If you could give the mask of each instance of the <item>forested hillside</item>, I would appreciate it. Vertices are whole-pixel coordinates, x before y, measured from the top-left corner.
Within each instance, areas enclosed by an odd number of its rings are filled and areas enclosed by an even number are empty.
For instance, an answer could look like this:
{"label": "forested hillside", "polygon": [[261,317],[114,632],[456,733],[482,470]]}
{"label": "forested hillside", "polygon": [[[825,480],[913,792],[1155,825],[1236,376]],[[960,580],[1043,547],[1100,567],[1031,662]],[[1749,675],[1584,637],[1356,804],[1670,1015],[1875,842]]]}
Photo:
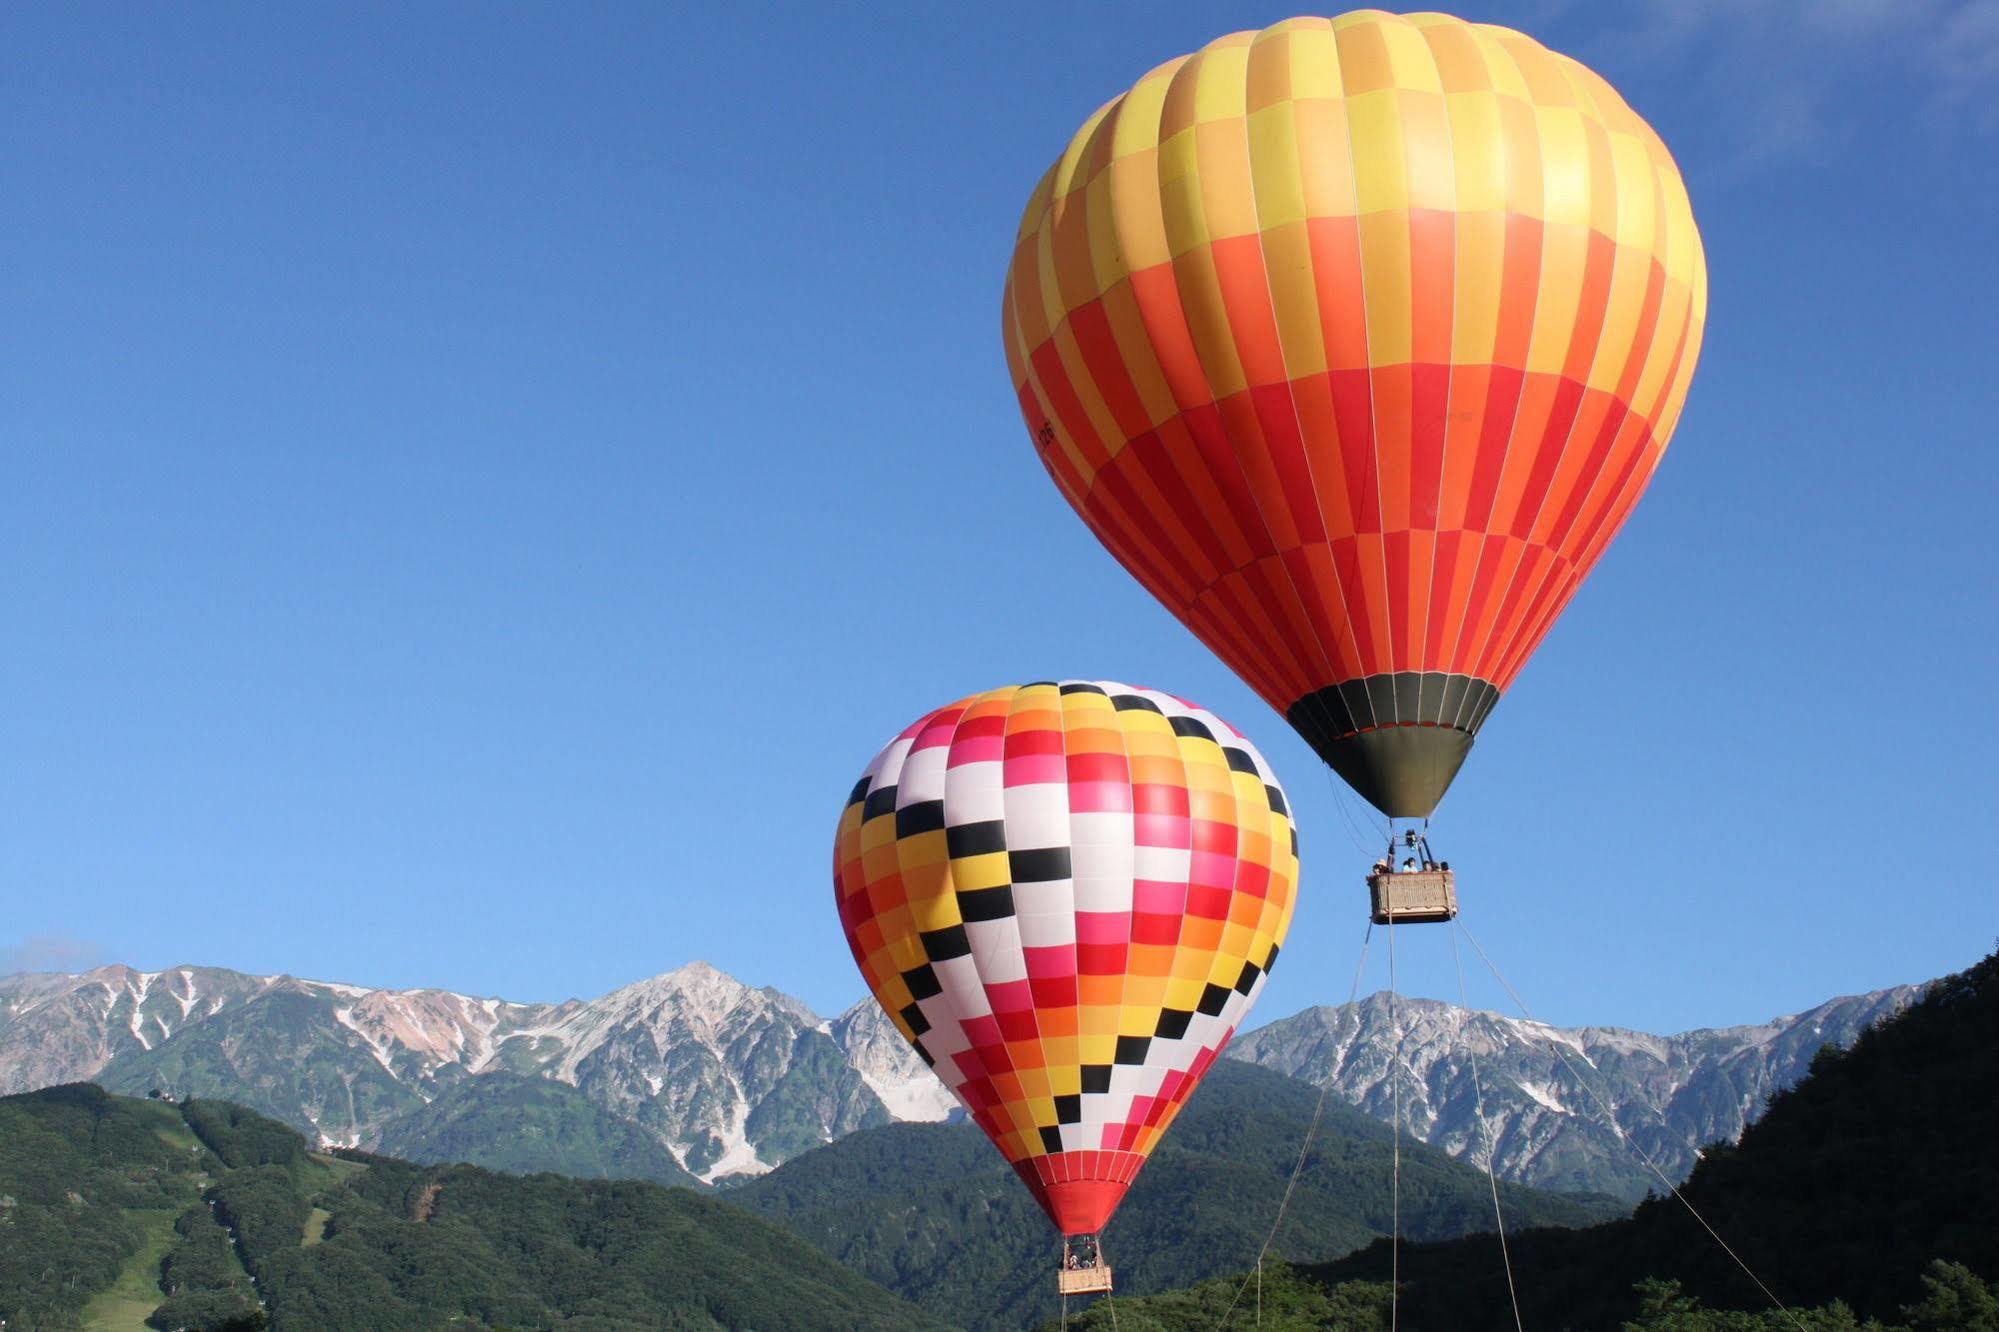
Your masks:
{"label": "forested hillside", "polygon": [[[1680,1332],[1759,1332],[1787,1328],[1858,1329],[1864,1319],[1875,1332],[1999,1332],[1999,1138],[1991,1131],[1999,1089],[1999,954],[1934,984],[1918,1002],[1861,1036],[1849,1050],[1824,1049],[1801,1084],[1777,1096],[1737,1145],[1708,1147],[1683,1189],[1685,1197],[1790,1311],[1782,1313],[1676,1198],[1653,1198],[1626,1219],[1582,1230],[1516,1230],[1509,1246],[1524,1325],[1531,1328],[1618,1328]],[[1500,1250],[1493,1236],[1482,1235],[1444,1243],[1404,1243],[1399,1252],[1400,1328],[1503,1332],[1515,1327]],[[1265,1273],[1266,1326],[1318,1327],[1313,1310],[1346,1309],[1337,1326],[1388,1326],[1359,1311],[1375,1307],[1390,1274],[1390,1246],[1379,1240],[1360,1253],[1315,1268]],[[1212,1328],[1240,1282],[1230,1277],[1152,1300],[1119,1300],[1120,1326],[1162,1329]],[[1110,1327],[1108,1308],[1072,1317],[1071,1326]]]}
{"label": "forested hillside", "polygon": [[[971,1328],[1016,1328],[1053,1313],[1056,1235],[1011,1172],[977,1130],[964,1126],[900,1125],[853,1134],[722,1195],[790,1228],[835,1258],[946,1320]],[[1238,1267],[1252,1256],[1272,1220],[1312,1112],[1317,1093],[1295,1080],[1247,1064],[1217,1063],[1154,1154],[1104,1235],[1121,1291],[1161,1290]],[[1276,1246],[1277,1253],[1314,1259],[1347,1252],[1390,1230],[1390,1129],[1358,1112],[1330,1103]],[[1484,1174],[1433,1149],[1404,1141],[1402,1161],[1404,1230],[1434,1239],[1463,1234],[1492,1225],[1492,1200]],[[1609,1198],[1551,1194],[1502,1183],[1507,1212],[1524,1225],[1585,1225],[1622,1213],[1623,1205]]]}
{"label": "forested hillside", "polygon": [[180,1106],[110,1096],[92,1085],[72,1085],[0,1100],[0,1322],[11,1328],[73,1328],[98,1324],[221,1329],[417,1329],[453,1325],[625,1332],[664,1328],[917,1328],[937,1325],[926,1316],[759,1218],[691,1192],[640,1181],[582,1181],[550,1175],[509,1176],[467,1166],[427,1167],[358,1153],[318,1154],[288,1127],[227,1103],[196,1101]]}
{"label": "forested hillside", "polygon": [[467,1163],[515,1173],[546,1171],[586,1178],[641,1179],[699,1189],[707,1187],[682,1167],[666,1147],[634,1123],[603,1110],[577,1088],[546,1078],[496,1071],[459,1081],[426,1105],[389,1120],[378,1132],[375,1149],[383,1155],[420,1163]]}

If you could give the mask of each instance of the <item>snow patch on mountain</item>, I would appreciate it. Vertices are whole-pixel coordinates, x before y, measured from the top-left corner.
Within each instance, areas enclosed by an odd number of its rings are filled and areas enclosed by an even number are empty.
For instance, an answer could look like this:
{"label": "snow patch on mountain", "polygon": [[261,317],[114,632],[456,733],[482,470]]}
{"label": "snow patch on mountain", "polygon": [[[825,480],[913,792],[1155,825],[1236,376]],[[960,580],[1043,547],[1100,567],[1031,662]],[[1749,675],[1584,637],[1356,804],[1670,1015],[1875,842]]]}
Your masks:
{"label": "snow patch on mountain", "polygon": [[1675,1179],[1691,1168],[1696,1144],[1737,1137],[1772,1095],[1802,1078],[1815,1052],[1829,1041],[1843,1045],[1920,994],[1920,986],[1903,987],[1831,1000],[1807,1012],[1735,1028],[1705,1029],[1664,1036],[1607,1027],[1557,1028],[1541,1022],[1463,1009],[1434,1000],[1374,995],[1355,1004],[1310,1009],[1240,1036],[1226,1053],[1317,1084],[1384,1121],[1398,1114],[1414,1136],[1456,1154],[1483,1150],[1476,1108],[1482,1094],[1502,1176],[1550,1188],[1605,1189],[1636,1200],[1658,1184],[1642,1157],[1648,1153]]}
{"label": "snow patch on mountain", "polygon": [[854,1068],[895,1119],[904,1122],[941,1122],[962,1111],[957,1099],[927,1067],[876,1002],[865,998],[828,1025],[831,1034]]}

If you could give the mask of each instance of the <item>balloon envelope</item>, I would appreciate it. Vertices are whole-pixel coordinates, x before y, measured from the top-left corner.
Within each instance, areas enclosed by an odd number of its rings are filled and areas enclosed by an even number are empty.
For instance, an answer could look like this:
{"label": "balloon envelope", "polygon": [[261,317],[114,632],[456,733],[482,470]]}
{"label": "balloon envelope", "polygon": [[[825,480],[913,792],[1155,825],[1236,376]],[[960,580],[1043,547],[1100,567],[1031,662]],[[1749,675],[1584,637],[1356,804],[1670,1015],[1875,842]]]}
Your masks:
{"label": "balloon envelope", "polygon": [[1002,331],[1019,403],[1042,460],[1067,499],[1121,563],[1270,703],[1363,795],[1391,816],[1428,816],[1456,773],[1484,719],[1615,534],[1650,479],[1678,417],[1699,348],[1707,295],[1704,257],[1680,175],[1659,138],[1596,73],[1516,32],[1439,15],[1361,12],[1233,34],[1154,70],[1084,123],[1027,203],[1005,287]]}
{"label": "balloon envelope", "polygon": [[1068,681],[992,689],[922,716],[878,754],[850,795],[838,827],[833,879],[842,926],[873,996],[999,1149],[1064,1235],[1098,1231],[1180,1106],[1235,1032],[1275,961],[1292,912],[1297,876],[1296,838],[1281,787],[1256,748],[1213,714],[1162,693],[1109,682]]}

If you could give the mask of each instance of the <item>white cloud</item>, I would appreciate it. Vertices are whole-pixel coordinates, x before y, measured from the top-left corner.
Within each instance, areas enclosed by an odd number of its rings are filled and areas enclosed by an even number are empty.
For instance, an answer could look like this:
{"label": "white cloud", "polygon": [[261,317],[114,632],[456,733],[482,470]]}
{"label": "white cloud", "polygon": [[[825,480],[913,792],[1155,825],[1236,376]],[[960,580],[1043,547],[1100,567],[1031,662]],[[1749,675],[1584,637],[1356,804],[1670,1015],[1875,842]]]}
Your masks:
{"label": "white cloud", "polygon": [[[1782,158],[1829,153],[1862,120],[1883,114],[1883,97],[1916,91],[1906,115],[1931,133],[1963,128],[1985,133],[1999,127],[1999,0],[1642,0],[1573,52],[1619,84],[1643,91],[1643,84],[1670,83],[1705,103],[1713,114],[1706,136],[1686,145],[1711,172],[1744,174]],[[1603,9],[1571,11],[1596,17]],[[1675,135],[1676,153],[1688,137]]]}
{"label": "white cloud", "polygon": [[19,944],[0,948],[0,975],[28,972],[75,972],[89,969],[102,961],[103,951],[96,943],[58,935],[39,935],[25,938]]}

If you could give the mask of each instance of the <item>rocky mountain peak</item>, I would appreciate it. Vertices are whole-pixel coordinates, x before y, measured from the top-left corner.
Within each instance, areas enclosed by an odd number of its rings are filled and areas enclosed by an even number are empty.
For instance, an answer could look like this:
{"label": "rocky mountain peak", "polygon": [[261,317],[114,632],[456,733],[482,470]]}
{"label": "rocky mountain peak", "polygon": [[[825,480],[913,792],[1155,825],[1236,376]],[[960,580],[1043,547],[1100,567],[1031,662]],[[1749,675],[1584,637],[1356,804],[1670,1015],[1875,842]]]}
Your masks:
{"label": "rocky mountain peak", "polygon": [[[826,1021],[780,990],[753,987],[699,960],[586,1001],[530,1005],[436,989],[396,990],[189,966],[146,973],[129,967],[0,977],[0,1094],[84,1079],[138,1095],[152,1089],[233,1099],[343,1145],[369,1145],[392,1119],[408,1130],[432,1102],[490,1072],[561,1081],[608,1117],[637,1126],[703,1179],[763,1171],[797,1153],[870,1124],[955,1117],[958,1107],[871,998]],[[1330,1088],[1346,1102],[1385,1120],[1396,1109],[1415,1136],[1455,1154],[1482,1153],[1489,1134],[1503,1176],[1550,1187],[1607,1189],[1636,1197],[1656,1182],[1634,1165],[1624,1138],[1639,1141],[1669,1170],[1684,1171],[1696,1143],[1735,1137],[1773,1091],[1797,1080],[1822,1044],[1842,1043],[1919,992],[1901,986],[1747,1026],[1658,1036],[1606,1027],[1563,1029],[1429,1000],[1373,994],[1355,1004],[1313,1008],[1238,1037],[1229,1054]],[[1475,1115],[1474,1058],[1483,1087],[1485,1121]]]}
{"label": "rocky mountain peak", "polygon": [[1227,1054],[1330,1088],[1338,1097],[1382,1120],[1398,1115],[1419,1139],[1457,1155],[1493,1153],[1497,1170],[1507,1178],[1551,1188],[1600,1189],[1636,1199],[1658,1183],[1629,1145],[1636,1141],[1674,1178],[1691,1168],[1697,1143],[1735,1139],[1773,1093],[1796,1082],[1826,1043],[1849,1044],[1864,1029],[1913,1000],[1921,987],[1903,986],[1831,1000],[1802,1014],[1734,1028],[1704,1029],[1663,1036],[1612,1027],[1564,1028],[1426,999],[1373,994],[1354,1004],[1311,1008],[1238,1037]]}
{"label": "rocky mountain peak", "polygon": [[829,1024],[829,1032],[856,1071],[898,1121],[938,1122],[960,1114],[959,1103],[920,1059],[876,1001],[871,996],[855,1004]]}

